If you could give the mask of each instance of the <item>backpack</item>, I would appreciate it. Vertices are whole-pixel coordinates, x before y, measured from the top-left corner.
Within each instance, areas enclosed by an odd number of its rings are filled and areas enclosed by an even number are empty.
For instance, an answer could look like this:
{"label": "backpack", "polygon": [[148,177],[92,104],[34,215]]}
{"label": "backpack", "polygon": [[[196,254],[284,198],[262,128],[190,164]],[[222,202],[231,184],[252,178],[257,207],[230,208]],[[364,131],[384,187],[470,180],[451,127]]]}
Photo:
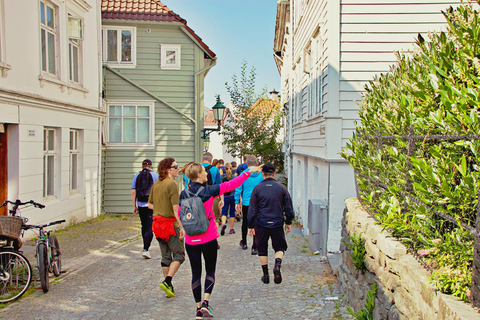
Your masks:
{"label": "backpack", "polygon": [[149,197],[152,185],[153,185],[153,178],[151,174],[149,169],[143,169],[139,174],[137,177],[135,187],[137,200],[140,202],[148,202]]}
{"label": "backpack", "polygon": [[202,199],[197,195],[205,188],[200,187],[198,191],[194,194],[187,189],[185,190],[188,197],[180,201],[181,208],[179,217],[184,229],[186,234],[190,236],[193,236],[205,233],[208,229],[209,223],[210,218],[207,217],[203,203]]}
{"label": "backpack", "polygon": [[210,165],[206,167],[205,168],[206,172],[207,170],[207,176],[208,182],[207,180],[207,185],[211,185],[215,184],[213,182],[213,178],[211,173],[210,170],[213,166],[214,165]]}

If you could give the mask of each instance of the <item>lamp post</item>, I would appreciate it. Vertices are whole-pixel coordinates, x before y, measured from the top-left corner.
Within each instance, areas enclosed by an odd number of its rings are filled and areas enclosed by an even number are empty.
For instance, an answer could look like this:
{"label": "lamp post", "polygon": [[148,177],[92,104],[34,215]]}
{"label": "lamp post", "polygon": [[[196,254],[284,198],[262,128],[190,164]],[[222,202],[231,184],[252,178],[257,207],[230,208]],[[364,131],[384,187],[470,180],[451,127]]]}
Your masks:
{"label": "lamp post", "polygon": [[207,152],[209,148],[210,140],[209,136],[206,136],[204,140],[204,152]]}
{"label": "lamp post", "polygon": [[[210,133],[214,131],[220,131],[221,123],[224,117],[226,108],[221,101],[219,95],[216,96],[217,101],[215,105],[212,108],[214,115],[215,121],[217,121],[217,123],[218,127],[213,129],[207,129],[207,128],[202,130],[203,134],[202,139],[204,139],[205,140],[204,144],[208,138],[208,142],[209,143],[210,142],[209,137]],[[209,147],[205,144],[205,147],[207,148]]]}

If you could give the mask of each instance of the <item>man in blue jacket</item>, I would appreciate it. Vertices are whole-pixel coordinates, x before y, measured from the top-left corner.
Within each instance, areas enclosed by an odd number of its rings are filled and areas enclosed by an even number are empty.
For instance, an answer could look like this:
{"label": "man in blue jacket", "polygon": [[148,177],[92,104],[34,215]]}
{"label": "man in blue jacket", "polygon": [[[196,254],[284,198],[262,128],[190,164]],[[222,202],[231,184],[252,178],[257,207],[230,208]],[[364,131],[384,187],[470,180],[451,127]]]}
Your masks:
{"label": "man in blue jacket", "polygon": [[[247,218],[250,201],[250,197],[254,188],[260,183],[263,179],[262,175],[256,173],[252,173],[248,179],[239,187],[235,189],[235,197],[236,211],[239,212],[241,208],[243,218],[242,223],[242,240],[240,241],[240,245],[244,251],[248,249],[247,242],[247,234],[248,230],[247,225]],[[258,165],[256,158],[252,155],[247,155],[246,159],[247,167],[245,170],[249,167]],[[251,253],[252,255],[256,255],[258,253],[255,238],[253,238],[253,241]],[[240,197],[242,198],[241,200],[242,204],[240,209]]]}
{"label": "man in blue jacket", "polygon": [[270,164],[263,165],[262,173],[264,180],[254,188],[250,200],[250,204],[248,214],[248,221],[249,235],[256,238],[258,249],[258,253],[263,272],[261,279],[263,283],[269,284],[268,263],[268,239],[272,238],[272,246],[275,252],[274,281],[277,285],[282,282],[282,278],[280,270],[281,264],[284,254],[287,249],[287,243],[285,238],[284,225],[286,233],[291,232],[291,226],[294,215],[292,201],[287,189],[284,185],[277,182],[274,178],[275,174],[275,170],[274,166]]}

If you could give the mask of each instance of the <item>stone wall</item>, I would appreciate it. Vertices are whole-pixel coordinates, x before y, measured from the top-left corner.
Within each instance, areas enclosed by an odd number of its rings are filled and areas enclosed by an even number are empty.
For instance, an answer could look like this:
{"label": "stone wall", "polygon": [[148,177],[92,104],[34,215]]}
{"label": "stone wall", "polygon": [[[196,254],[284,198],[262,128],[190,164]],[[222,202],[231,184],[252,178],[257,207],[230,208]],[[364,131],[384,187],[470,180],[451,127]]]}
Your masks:
{"label": "stone wall", "polygon": [[384,320],[397,319],[480,319],[480,314],[469,305],[452,296],[443,294],[428,285],[427,279],[429,274],[415,259],[412,255],[408,254],[406,248],[381,227],[375,224],[373,219],[364,211],[356,198],[346,199],[346,207],[342,232],[342,239],[349,244],[348,234],[361,234],[366,241],[366,261],[367,271],[363,274],[355,269],[351,259],[349,250],[343,243],[341,247],[343,262],[338,269],[338,278],[349,304],[357,311],[365,306],[366,292],[371,289],[373,281],[377,283],[377,292],[375,300],[374,319]]}

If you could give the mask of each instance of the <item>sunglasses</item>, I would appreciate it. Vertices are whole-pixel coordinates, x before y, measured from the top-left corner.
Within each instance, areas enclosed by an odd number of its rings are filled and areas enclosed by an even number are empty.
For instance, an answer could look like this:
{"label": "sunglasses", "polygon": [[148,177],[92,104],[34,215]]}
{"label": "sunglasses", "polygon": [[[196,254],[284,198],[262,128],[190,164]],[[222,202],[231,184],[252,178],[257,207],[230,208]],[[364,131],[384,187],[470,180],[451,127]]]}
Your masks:
{"label": "sunglasses", "polygon": [[171,166],[171,168],[177,169],[180,167],[177,165],[173,165],[175,166]]}

